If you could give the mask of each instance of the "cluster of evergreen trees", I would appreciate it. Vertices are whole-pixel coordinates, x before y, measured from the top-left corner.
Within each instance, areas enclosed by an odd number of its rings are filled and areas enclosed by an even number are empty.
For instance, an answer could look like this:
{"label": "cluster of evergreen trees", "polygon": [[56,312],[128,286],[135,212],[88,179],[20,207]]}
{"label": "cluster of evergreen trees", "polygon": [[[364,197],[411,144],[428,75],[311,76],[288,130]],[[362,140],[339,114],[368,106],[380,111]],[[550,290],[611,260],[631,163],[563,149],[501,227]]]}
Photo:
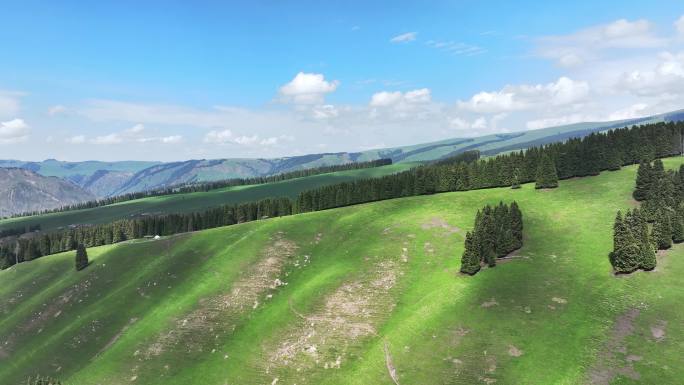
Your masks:
{"label": "cluster of evergreen trees", "polygon": [[230,187],[271,183],[292,179],[328,173],[385,166],[392,164],[392,160],[387,158],[361,162],[354,162],[328,166],[324,166],[293,171],[268,176],[248,178],[235,178],[216,181],[188,183],[140,192],[123,194],[116,196],[65,206],[53,209],[15,214],[11,217],[20,217],[84,209],[92,208],[138,199],[157,196],[198,192],[205,192],[217,189]]}
{"label": "cluster of evergreen trees", "polygon": [[642,211],[638,209],[628,211],[623,219],[622,213],[618,210],[614,226],[614,245],[613,250],[610,254],[610,260],[616,273],[630,273],[638,269],[651,270],[655,268],[656,264],[656,258],[654,244],[657,234],[649,234],[648,224]]}
{"label": "cluster of evergreen trees", "polygon": [[522,246],[523,219],[522,213],[515,201],[509,206],[500,202],[498,206],[492,207],[488,205],[481,210],[477,212],[473,231],[466,234],[464,251],[461,261],[461,272],[472,275],[476,274],[484,263],[493,268],[496,264],[496,259],[503,257]]}
{"label": "cluster of evergreen trees", "polygon": [[618,129],[539,147],[533,147],[528,150],[504,154],[472,162],[437,163],[423,166],[400,173],[379,178],[368,179],[331,185],[300,193],[296,202],[297,212],[313,211],[380,200],[439,192],[468,190],[507,186],[518,187],[520,183],[537,181],[536,188],[552,188],[558,186],[558,179],[597,175],[603,170],[617,170],[623,165],[638,163],[642,159],[654,159],[681,153],[681,140],[684,123],[668,122]]}
{"label": "cluster of evergreen trees", "polygon": [[90,247],[116,243],[127,240],[157,235],[170,235],[230,225],[262,219],[289,215],[293,214],[292,201],[286,197],[276,199],[266,199],[255,202],[233,205],[226,205],[195,213],[190,213],[142,216],[137,218],[120,220],[104,224],[78,226],[52,232],[32,233],[0,240],[0,270],[18,263],[35,259],[47,255],[75,249],[79,245]]}
{"label": "cluster of evergreen trees", "polygon": [[669,249],[673,243],[684,242],[684,165],[677,171],[666,171],[661,160],[657,159],[653,162],[642,161],[637,172],[636,185],[633,196],[636,200],[642,202],[641,207],[627,212],[624,217],[618,212],[614,226],[614,245],[613,250],[610,254],[610,260],[616,273],[629,273],[638,269],[651,270],[656,266],[655,251]]}

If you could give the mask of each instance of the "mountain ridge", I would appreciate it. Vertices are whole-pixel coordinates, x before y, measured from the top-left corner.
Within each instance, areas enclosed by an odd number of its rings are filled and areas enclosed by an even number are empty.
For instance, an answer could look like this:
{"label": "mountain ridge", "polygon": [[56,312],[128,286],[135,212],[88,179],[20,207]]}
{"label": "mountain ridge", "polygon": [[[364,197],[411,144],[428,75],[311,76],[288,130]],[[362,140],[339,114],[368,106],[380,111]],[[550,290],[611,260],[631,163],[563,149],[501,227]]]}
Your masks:
{"label": "mountain ridge", "polygon": [[42,162],[25,162],[14,160],[0,160],[0,167],[17,167],[29,169],[45,176],[56,176],[69,180],[98,197],[105,197],[154,189],[186,183],[202,182],[226,179],[258,177],[316,167],[389,158],[394,162],[416,162],[437,160],[471,150],[478,150],[484,155],[495,155],[502,152],[518,150],[537,145],[541,145],[574,137],[582,137],[593,133],[626,126],[664,121],[684,121],[684,109],[670,112],[639,118],[599,122],[584,122],[517,132],[493,134],[470,138],[466,137],[450,138],[437,141],[410,145],[351,152],[333,152],[274,158],[242,158],[198,159],[170,162],[125,161],[117,162],[86,161],[82,162],[65,162],[49,159]]}

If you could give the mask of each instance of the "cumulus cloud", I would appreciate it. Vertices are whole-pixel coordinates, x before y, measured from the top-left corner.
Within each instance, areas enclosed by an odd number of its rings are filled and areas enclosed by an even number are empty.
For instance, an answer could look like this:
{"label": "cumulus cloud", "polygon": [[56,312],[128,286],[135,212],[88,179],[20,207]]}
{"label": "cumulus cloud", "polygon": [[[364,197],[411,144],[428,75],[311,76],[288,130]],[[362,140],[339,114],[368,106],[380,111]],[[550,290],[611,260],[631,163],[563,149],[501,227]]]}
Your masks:
{"label": "cumulus cloud", "polygon": [[91,143],[101,145],[121,144],[124,141],[121,135],[117,133],[113,133],[111,134],[100,136],[98,136],[91,140]]}
{"label": "cumulus cloud", "polygon": [[314,104],[322,104],[326,94],[334,92],[340,83],[336,80],[330,81],[325,80],[324,75],[320,74],[299,72],[290,82],[280,87],[279,92],[281,101],[288,103],[301,104],[305,105]]}
{"label": "cumulus cloud", "polygon": [[8,121],[0,122],[0,144],[8,144],[21,142],[26,140],[30,132],[30,128],[23,119],[17,119],[19,118]]}
{"label": "cumulus cloud", "polygon": [[630,21],[625,19],[620,19],[610,23],[587,28],[568,35],[547,36],[538,39],[537,53],[543,57],[555,60],[562,66],[570,67],[582,64],[589,60],[595,59],[610,50],[615,49],[631,49],[654,48],[665,46],[667,40],[655,35],[652,23],[647,20]]}
{"label": "cumulus cloud", "polygon": [[649,115],[649,105],[645,103],[638,103],[628,107],[618,110],[612,113],[608,116],[608,120],[623,120],[644,117]]}
{"label": "cumulus cloud", "polygon": [[219,144],[231,142],[233,138],[233,134],[231,130],[226,129],[224,130],[213,130],[207,133],[204,138],[204,143],[212,143]]}
{"label": "cumulus cloud", "polygon": [[242,135],[236,136],[228,129],[219,131],[214,130],[207,133],[204,138],[204,143],[221,144],[234,144],[242,146],[274,146],[279,144],[284,141],[293,141],[294,137],[288,135],[274,136],[265,138],[261,138],[260,136],[255,134],[251,135]]}
{"label": "cumulus cloud", "polygon": [[450,129],[457,132],[459,136],[470,137],[503,132],[507,132],[509,130],[501,128],[501,122],[509,115],[505,113],[497,114],[490,117],[480,116],[471,120],[460,117],[451,118],[448,123]]}
{"label": "cumulus cloud", "polygon": [[399,91],[390,92],[384,91],[373,94],[369,103],[370,107],[392,107],[422,104],[431,102],[431,91],[427,88],[421,88],[403,93]]}
{"label": "cumulus cloud", "polygon": [[393,37],[390,40],[391,43],[405,43],[413,41],[415,41],[417,37],[417,32],[408,32]]}
{"label": "cumulus cloud", "polygon": [[618,90],[627,91],[635,95],[643,96],[670,95],[680,95],[684,94],[684,53],[674,54],[667,52],[661,55],[661,61],[655,68],[647,70],[635,70],[631,72],[622,74],[615,85]]}
{"label": "cumulus cloud", "polygon": [[590,85],[584,81],[576,81],[566,77],[561,77],[555,82],[546,84],[528,85],[508,85],[498,91],[488,92],[481,92],[474,95],[467,101],[458,101],[457,105],[460,109],[478,113],[498,113],[532,109],[547,106],[562,106],[582,102],[589,95]]}

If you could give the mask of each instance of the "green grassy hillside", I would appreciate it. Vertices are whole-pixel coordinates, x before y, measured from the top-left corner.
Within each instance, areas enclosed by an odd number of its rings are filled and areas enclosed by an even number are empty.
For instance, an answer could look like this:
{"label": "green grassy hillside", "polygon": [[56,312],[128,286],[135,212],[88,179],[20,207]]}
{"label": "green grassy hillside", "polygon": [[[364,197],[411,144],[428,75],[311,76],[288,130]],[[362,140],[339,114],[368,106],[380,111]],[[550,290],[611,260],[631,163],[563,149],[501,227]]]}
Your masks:
{"label": "green grassy hillside", "polygon": [[96,208],[70,211],[27,217],[12,218],[0,221],[0,229],[23,227],[39,224],[43,230],[50,230],[74,224],[89,224],[106,223],[142,214],[179,213],[199,211],[212,207],[216,207],[221,205],[255,201],[271,197],[289,197],[294,199],[301,191],[315,188],[326,185],[359,179],[378,177],[406,170],[415,167],[415,163],[400,163],[381,167],[335,172],[287,180],[274,183],[231,187],[202,192],[161,196],[138,199]]}
{"label": "green grassy hillside", "polygon": [[[493,189],[414,197],[250,223],[151,241],[142,241],[90,249],[91,266],[78,274],[73,268],[73,252],[47,257],[0,272],[0,384],[14,384],[34,373],[57,376],[71,384],[542,384],[679,384],[684,375],[680,360],[684,352],[684,292],[680,286],[684,271],[684,247],[678,246],[660,256],[654,272],[614,278],[607,256],[612,247],[612,227],[615,211],[635,205],[631,198],[636,168],[629,167],[617,172],[604,172],[600,176],[562,181],[559,189],[536,192],[530,184],[519,190]],[[464,234],[472,225],[476,210],[484,205],[517,199],[525,216],[525,245],[513,258],[473,277],[457,274]],[[667,167],[679,166],[683,159],[667,159]]]}

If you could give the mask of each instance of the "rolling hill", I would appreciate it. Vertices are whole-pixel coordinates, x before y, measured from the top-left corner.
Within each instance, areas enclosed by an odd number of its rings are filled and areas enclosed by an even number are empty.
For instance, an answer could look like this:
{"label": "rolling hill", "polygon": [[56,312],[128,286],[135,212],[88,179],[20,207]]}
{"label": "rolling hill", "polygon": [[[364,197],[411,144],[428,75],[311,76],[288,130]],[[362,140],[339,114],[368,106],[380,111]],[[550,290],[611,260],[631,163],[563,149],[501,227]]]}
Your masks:
{"label": "rolling hill", "polygon": [[[59,377],[68,384],[319,384],[430,384],[434,383],[501,384],[679,384],[684,375],[680,360],[684,352],[684,317],[681,278],[684,273],[684,246],[660,254],[656,271],[615,277],[607,256],[612,247],[612,228],[615,211],[635,205],[632,196],[636,166],[595,176],[562,181],[558,190],[536,190],[529,183],[518,190],[502,188],[412,197],[260,221],[155,240],[133,242],[89,249],[91,267],[75,273],[72,252],[48,256],[0,272],[0,384],[16,384],[37,373]],[[525,217],[524,246],[508,261],[471,277],[457,274],[464,235],[471,226],[478,207],[516,199]],[[666,159],[669,169],[684,163],[683,158]]]}
{"label": "rolling hill", "polygon": [[331,184],[359,179],[377,177],[403,171],[415,166],[415,163],[401,163],[386,166],[344,171],[315,175],[272,183],[230,187],[201,192],[159,196],[139,199],[94,208],[61,212],[0,220],[0,229],[19,228],[40,224],[43,230],[50,230],[76,224],[88,224],[105,223],[120,219],[146,214],[194,212],[226,204],[243,203],[273,197],[287,197],[295,199],[299,192]]}
{"label": "rolling hill", "polygon": [[19,213],[37,211],[56,208],[67,205],[91,200],[95,198],[93,195],[70,182],[54,177],[45,177],[29,170],[18,168],[0,168],[0,213],[0,217],[8,216]]}
{"label": "rolling hill", "polygon": [[588,122],[506,134],[498,134],[472,138],[457,138],[415,145],[358,152],[327,153],[270,159],[231,159],[191,160],[167,163],[130,161],[124,162],[64,162],[48,160],[42,162],[0,161],[0,167],[23,167],[47,176],[56,176],[70,180],[99,197],[113,196],[133,192],[137,192],[184,183],[265,176],[291,171],[324,166],[389,158],[395,163],[429,161],[451,156],[469,150],[480,150],[485,156],[559,141],[574,137],[582,137],[594,132],[638,124],[684,120],[684,110],[673,112],[641,118],[603,122]]}

